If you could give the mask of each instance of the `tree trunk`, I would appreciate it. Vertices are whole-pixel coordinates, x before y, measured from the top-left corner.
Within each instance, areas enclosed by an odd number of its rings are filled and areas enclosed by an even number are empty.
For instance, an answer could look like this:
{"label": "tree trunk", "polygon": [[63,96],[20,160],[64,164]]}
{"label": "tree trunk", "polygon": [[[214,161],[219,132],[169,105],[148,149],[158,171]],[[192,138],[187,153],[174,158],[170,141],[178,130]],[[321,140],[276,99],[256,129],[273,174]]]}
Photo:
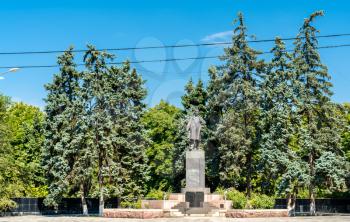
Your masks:
{"label": "tree trunk", "polygon": [[104,204],[104,199],[103,195],[102,186],[100,188],[99,206],[99,216],[103,216]]}
{"label": "tree trunk", "polygon": [[83,214],[84,216],[88,216],[88,211],[87,204],[85,196],[84,187],[82,183],[80,187],[81,189],[81,199]]}
{"label": "tree trunk", "polygon": [[287,205],[288,215],[290,216],[294,216],[295,212],[296,197],[295,193],[289,193],[287,196]]}
{"label": "tree trunk", "polygon": [[247,165],[248,170],[246,178],[247,192],[247,197],[250,199],[252,191],[251,179],[252,173],[252,155],[250,152],[247,157],[247,163],[248,167]]}
{"label": "tree trunk", "polygon": [[314,186],[312,182],[311,183],[309,188],[309,192],[310,206],[310,212],[311,216],[314,216],[316,214],[316,210],[315,197]]}
{"label": "tree trunk", "polygon": [[103,186],[103,182],[102,169],[102,160],[100,157],[99,162],[99,216],[103,216],[104,204]]}
{"label": "tree trunk", "polygon": [[309,163],[311,179],[309,187],[309,191],[310,207],[310,215],[314,216],[316,213],[315,196],[315,187],[314,180],[315,174],[314,163],[315,165],[314,160],[313,152],[312,150],[309,156]]}

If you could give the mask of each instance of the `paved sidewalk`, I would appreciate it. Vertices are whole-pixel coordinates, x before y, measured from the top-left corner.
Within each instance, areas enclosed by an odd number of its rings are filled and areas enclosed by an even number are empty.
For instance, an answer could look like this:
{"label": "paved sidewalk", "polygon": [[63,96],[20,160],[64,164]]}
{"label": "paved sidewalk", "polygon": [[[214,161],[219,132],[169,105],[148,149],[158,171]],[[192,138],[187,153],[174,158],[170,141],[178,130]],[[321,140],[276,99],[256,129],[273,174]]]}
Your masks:
{"label": "paved sidewalk", "polygon": [[0,222],[120,222],[124,221],[129,222],[179,222],[187,221],[190,222],[350,222],[350,216],[335,216],[313,217],[303,217],[281,218],[208,218],[198,217],[176,218],[150,219],[144,219],[146,220],[138,219],[121,219],[109,218],[87,217],[61,216],[17,216],[13,217],[0,217]]}

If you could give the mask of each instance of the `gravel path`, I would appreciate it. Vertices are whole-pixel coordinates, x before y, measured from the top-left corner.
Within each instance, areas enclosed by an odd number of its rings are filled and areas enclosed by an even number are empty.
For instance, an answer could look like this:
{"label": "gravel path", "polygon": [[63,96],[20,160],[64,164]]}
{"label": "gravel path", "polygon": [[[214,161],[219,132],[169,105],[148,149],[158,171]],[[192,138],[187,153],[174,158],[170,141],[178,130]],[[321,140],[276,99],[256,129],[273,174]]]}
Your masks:
{"label": "gravel path", "polygon": [[61,216],[16,216],[12,217],[0,217],[0,222],[120,222],[124,221],[131,222],[166,222],[181,222],[185,221],[194,222],[344,222],[350,222],[350,216],[335,216],[313,217],[303,217],[281,218],[232,218],[208,218],[198,217],[176,218],[150,219],[143,220],[139,219],[117,219],[109,218],[87,217]]}

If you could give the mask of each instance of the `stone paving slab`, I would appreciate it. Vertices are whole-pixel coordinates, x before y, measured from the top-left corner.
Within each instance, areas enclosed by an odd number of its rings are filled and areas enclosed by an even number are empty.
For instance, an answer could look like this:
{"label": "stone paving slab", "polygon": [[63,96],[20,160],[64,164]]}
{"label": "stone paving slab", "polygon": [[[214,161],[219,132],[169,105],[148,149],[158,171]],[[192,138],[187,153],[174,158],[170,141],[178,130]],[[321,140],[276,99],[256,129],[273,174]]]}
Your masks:
{"label": "stone paving slab", "polygon": [[197,217],[175,218],[146,219],[135,219],[113,218],[85,217],[62,216],[16,216],[12,217],[0,217],[0,222],[125,222],[163,222],[203,222],[350,222],[350,216],[335,216],[313,217],[307,217],[275,218],[217,218]]}

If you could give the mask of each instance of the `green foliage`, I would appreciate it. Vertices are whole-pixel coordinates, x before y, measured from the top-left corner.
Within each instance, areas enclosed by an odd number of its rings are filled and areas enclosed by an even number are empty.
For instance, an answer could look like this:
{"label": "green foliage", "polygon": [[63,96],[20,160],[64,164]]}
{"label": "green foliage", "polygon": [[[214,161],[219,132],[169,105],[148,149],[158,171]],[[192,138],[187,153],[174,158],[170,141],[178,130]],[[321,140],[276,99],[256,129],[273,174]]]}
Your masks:
{"label": "green foliage", "polygon": [[292,61],[292,55],[287,52],[285,45],[280,38],[276,38],[274,47],[271,51],[274,55],[271,62],[267,67],[267,72],[261,85],[261,104],[262,108],[260,125],[261,135],[261,164],[263,176],[263,180],[270,183],[269,193],[274,195],[274,189],[277,184],[278,192],[288,195],[295,195],[298,187],[305,183],[307,177],[305,167],[296,152],[300,147],[296,146],[294,141],[296,137],[299,122],[298,115],[295,111],[295,107],[297,104],[297,98],[295,93],[298,89],[296,84],[297,78]]}
{"label": "green foliage", "polygon": [[7,200],[14,197],[37,197],[37,193],[33,193],[31,189],[40,189],[44,187],[45,181],[42,169],[40,164],[41,158],[41,147],[43,139],[42,135],[43,113],[36,107],[24,104],[25,103],[12,103],[10,98],[0,95],[0,196],[5,203],[9,203]]}
{"label": "green foliage", "polygon": [[253,193],[247,204],[248,206],[248,208],[257,209],[271,209],[274,207],[275,203],[275,197],[273,196],[268,196],[264,194],[261,194]]}
{"label": "green foliage", "polygon": [[81,73],[75,69],[74,56],[72,52],[73,48],[71,47],[62,55],[58,59],[58,63],[60,67],[60,72],[54,76],[53,82],[45,86],[48,93],[46,100],[46,104],[45,111],[47,115],[45,121],[45,140],[43,150],[43,163],[47,176],[49,185],[48,189],[49,193],[45,200],[45,204],[52,206],[57,206],[63,195],[74,194],[77,190],[81,192],[82,196],[86,196],[90,187],[91,175],[94,170],[92,160],[94,153],[91,147],[91,140],[89,137],[87,122],[84,118],[85,110],[82,98],[81,77]]}
{"label": "green foliage", "polygon": [[271,209],[274,207],[275,201],[275,197],[273,196],[268,196],[264,194],[252,193],[251,197],[249,200],[246,195],[246,194],[237,190],[233,188],[223,189],[225,188],[219,187],[218,187],[215,192],[221,195],[226,195],[226,199],[232,201],[232,205],[233,209]]}
{"label": "green foliage", "polygon": [[344,111],[345,111],[343,115],[344,117],[345,124],[345,128],[342,137],[342,144],[345,154],[346,157],[348,162],[350,162],[350,103],[346,103],[343,105]]}
{"label": "green foliage", "polygon": [[17,206],[15,202],[9,199],[5,198],[0,198],[0,213],[2,212],[6,212],[11,210],[15,208],[17,207],[15,206]]}
{"label": "green foliage", "polygon": [[148,164],[150,167],[150,179],[148,187],[155,188],[161,188],[165,190],[171,189],[174,179],[173,174],[174,170],[173,167],[174,147],[176,131],[176,116],[180,113],[180,109],[177,108],[163,101],[162,100],[159,104],[152,108],[148,109],[146,113],[143,116],[141,120],[145,127],[147,136],[151,141],[150,145],[147,149],[146,152],[148,159]]}
{"label": "green foliage", "polygon": [[220,187],[216,190],[216,193],[223,195],[226,195],[226,199],[232,201],[232,205],[233,209],[242,209],[246,208],[248,201],[248,199],[244,193],[239,191],[234,188],[222,189],[224,188]]}
{"label": "green foliage", "polygon": [[338,155],[333,152],[325,151],[316,161],[315,165],[316,183],[321,185],[318,187],[326,188],[330,190],[337,190],[344,191],[346,188],[345,176],[344,174],[348,173],[350,169],[343,156]]}
{"label": "green foliage", "polygon": [[246,188],[249,197],[252,191],[252,178],[256,170],[254,169],[257,150],[257,142],[258,138],[257,131],[259,115],[259,90],[257,87],[257,82],[260,75],[259,73],[265,64],[257,58],[259,52],[249,47],[247,39],[247,29],[244,23],[243,15],[240,12],[235,23],[237,24],[233,32],[232,45],[225,49],[225,53],[221,58],[225,64],[210,70],[211,74],[211,78],[208,91],[209,95],[210,116],[209,123],[215,125],[209,128],[216,132],[214,133],[216,144],[219,148],[220,168],[220,177],[221,182],[224,186],[239,185]]}
{"label": "green foliage", "polygon": [[[295,42],[294,61],[296,71],[298,78],[296,84],[298,87],[297,94],[298,102],[296,110],[300,115],[300,122],[298,144],[302,149],[299,153],[300,158],[308,163],[308,173],[309,179],[308,188],[311,201],[310,210],[311,214],[315,215],[315,188],[329,185],[340,188],[341,180],[340,176],[344,177],[347,172],[343,162],[344,160],[341,145],[342,120],[337,117],[337,106],[331,102],[331,98],[332,93],[331,89],[332,85],[330,81],[331,76],[329,74],[326,66],[322,64],[320,56],[317,49],[318,43],[316,36],[318,30],[313,25],[314,20],[318,17],[323,15],[323,11],[317,11],[305,19]],[[329,167],[328,172],[332,172],[335,174],[330,174],[326,172],[318,173],[319,168],[325,169],[325,166]],[[333,164],[335,160],[342,161],[337,164]]]}
{"label": "green foliage", "polygon": [[148,173],[147,158],[145,154],[145,149],[147,142],[144,127],[140,120],[145,107],[143,101],[146,95],[146,91],[143,87],[144,82],[134,69],[130,69],[130,65],[127,61],[120,67],[106,65],[113,60],[114,55],[98,51],[90,44],[83,58],[86,70],[79,73],[75,68],[75,63],[71,48],[59,57],[60,72],[55,76],[53,82],[46,86],[48,93],[45,110],[47,114],[45,129],[44,159],[43,164],[48,175],[49,185],[49,195],[45,200],[45,204],[56,206],[62,196],[80,195],[82,199],[89,195],[100,197],[101,208],[105,197],[118,196],[127,201],[143,195],[146,187],[143,183],[148,181]]}
{"label": "green foliage", "polygon": [[120,204],[122,209],[123,208],[128,208],[137,209],[141,209],[141,199],[136,200],[138,201],[122,201]]}
{"label": "green foliage", "polygon": [[37,187],[31,186],[26,187],[27,196],[30,197],[45,197],[49,194],[48,191],[48,186],[46,185],[41,186]]}
{"label": "green foliage", "polygon": [[193,84],[192,78],[191,78],[185,87],[185,95],[182,96],[182,104],[184,107],[185,113],[194,109],[198,109],[200,116],[205,116],[207,108],[206,109],[206,104],[208,97],[206,89],[205,89],[202,81],[200,78],[196,85]]}
{"label": "green foliage", "polygon": [[22,173],[21,178],[23,182],[24,193],[23,196],[32,197],[37,197],[37,193],[33,193],[31,189],[42,189],[45,184],[44,173],[41,164],[41,151],[43,140],[43,126],[44,114],[39,109],[39,108],[22,103],[14,103],[7,112],[7,121],[9,132],[9,141],[11,146],[13,158],[15,159],[15,164]]}
{"label": "green foliage", "polygon": [[168,192],[165,192],[159,189],[154,189],[152,188],[148,193],[146,196],[146,199],[155,200],[161,200],[168,199]]}
{"label": "green foliage", "polygon": [[184,112],[179,114],[176,118],[176,122],[175,127],[176,131],[174,147],[173,162],[173,169],[174,187],[174,191],[180,192],[181,188],[185,186],[185,152],[188,148],[190,146],[188,138],[188,133],[186,129],[187,122],[188,116]]}

